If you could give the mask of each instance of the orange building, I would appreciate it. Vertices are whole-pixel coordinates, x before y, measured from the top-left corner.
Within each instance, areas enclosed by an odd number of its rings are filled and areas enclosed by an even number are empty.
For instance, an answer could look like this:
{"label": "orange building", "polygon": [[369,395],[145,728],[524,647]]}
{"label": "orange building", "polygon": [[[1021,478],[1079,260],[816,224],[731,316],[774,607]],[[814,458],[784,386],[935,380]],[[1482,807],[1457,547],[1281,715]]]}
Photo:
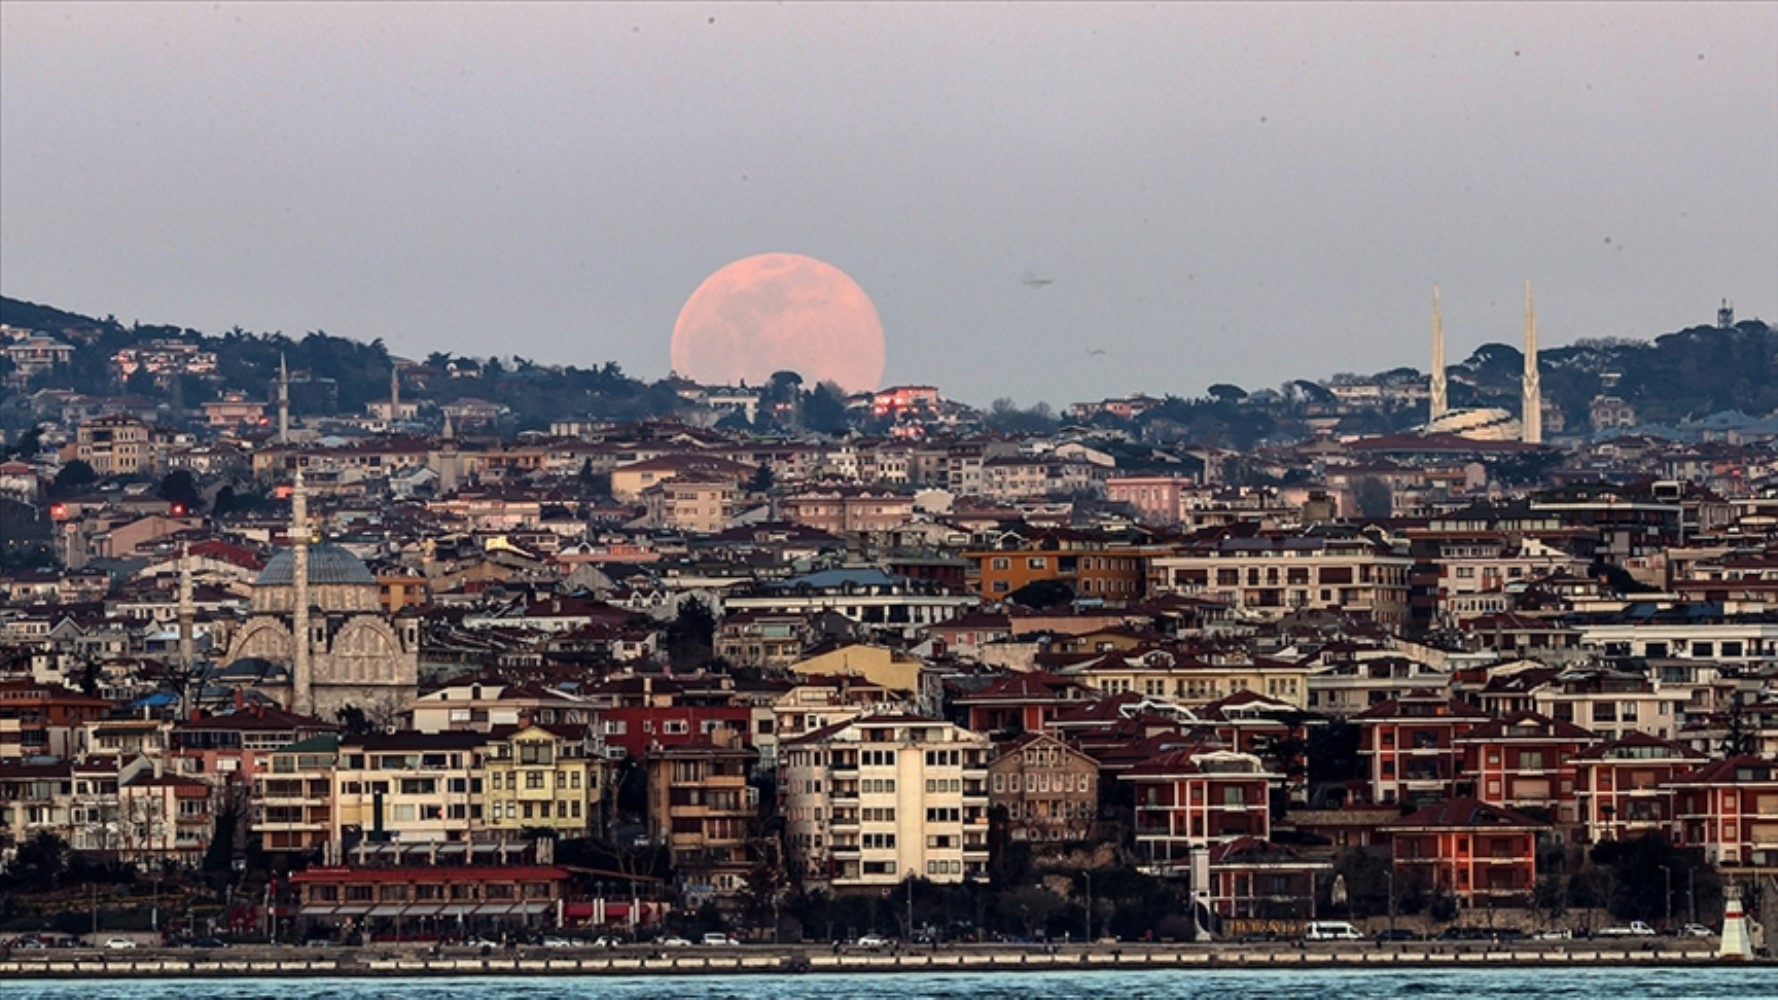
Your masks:
{"label": "orange building", "polygon": [[963,554],[970,565],[969,582],[979,595],[997,601],[1030,584],[1042,581],[1054,581],[1068,585],[1076,596],[1121,603],[1136,602],[1145,596],[1148,557],[1168,554],[1164,549],[1113,543],[1082,532],[1058,531],[1035,538],[1016,548],[971,551]]}
{"label": "orange building", "polygon": [[1462,908],[1527,906],[1536,883],[1536,851],[1538,835],[1548,827],[1527,815],[1489,805],[1474,798],[1458,798],[1422,809],[1385,826],[1391,840],[1396,874],[1421,880],[1425,888],[1451,894]]}

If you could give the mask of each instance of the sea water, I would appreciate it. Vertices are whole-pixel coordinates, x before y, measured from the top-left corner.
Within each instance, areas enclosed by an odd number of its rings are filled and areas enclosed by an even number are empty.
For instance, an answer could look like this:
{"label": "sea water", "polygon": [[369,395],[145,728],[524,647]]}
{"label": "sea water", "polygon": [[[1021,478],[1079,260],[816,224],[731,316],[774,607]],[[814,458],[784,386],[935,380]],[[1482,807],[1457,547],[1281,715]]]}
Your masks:
{"label": "sea water", "polygon": [[398,978],[100,979],[0,982],[0,997],[36,1000],[492,1000],[922,1000],[1068,1000],[1089,997],[1099,1000],[1376,1000],[1380,998],[1477,998],[1614,1000],[1778,1000],[1778,968],[1721,966],[1706,968],[1466,968],[1398,970],[1118,970],[981,973],[777,974],[768,975],[592,977],[530,976]]}

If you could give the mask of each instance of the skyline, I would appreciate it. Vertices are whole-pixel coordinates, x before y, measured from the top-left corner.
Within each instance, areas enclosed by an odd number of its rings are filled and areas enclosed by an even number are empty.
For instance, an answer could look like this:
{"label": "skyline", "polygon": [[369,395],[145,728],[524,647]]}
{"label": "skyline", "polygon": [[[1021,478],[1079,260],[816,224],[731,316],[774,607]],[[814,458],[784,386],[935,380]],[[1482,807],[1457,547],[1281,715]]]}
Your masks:
{"label": "skyline", "polygon": [[1745,317],[1778,313],[1778,127],[1778,8],[1733,6],[1409,7],[780,7],[712,5],[573,8],[7,5],[0,9],[0,291],[60,308],[222,332],[230,327],[384,340],[394,354],[512,354],[581,367],[614,361],[640,379],[664,377],[675,318],[700,281],[730,261],[769,251],[810,254],[842,268],[877,305],[887,340],[886,384],[944,379],[963,400],[1067,401],[1135,392],[1192,395],[1219,381],[1255,388],[1342,372],[1428,367],[1428,298],[1436,282],[1451,353],[1520,339],[1522,281],[1535,282],[1543,348],[1603,335],[1642,338],[1710,321],[1724,297]]}

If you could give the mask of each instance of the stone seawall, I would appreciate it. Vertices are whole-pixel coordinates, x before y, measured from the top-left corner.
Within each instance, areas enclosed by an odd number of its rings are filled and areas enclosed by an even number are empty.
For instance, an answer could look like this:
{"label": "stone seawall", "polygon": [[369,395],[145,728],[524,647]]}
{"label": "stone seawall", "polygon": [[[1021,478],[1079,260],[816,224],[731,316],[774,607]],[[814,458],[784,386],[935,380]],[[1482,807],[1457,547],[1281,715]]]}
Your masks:
{"label": "stone seawall", "polygon": [[[326,950],[255,948],[224,951],[146,950],[118,953],[16,952],[0,961],[0,979],[91,978],[477,976],[497,975],[622,976],[655,975],[729,975],[802,973],[992,972],[1068,970],[1456,967],[1484,964],[1555,967],[1620,966],[1718,966],[1714,949],[1665,943],[1616,946],[1587,942],[1560,948],[1478,944],[1354,945],[1348,947],[1109,945],[1055,949],[973,946],[896,954],[854,951],[839,954],[816,946],[762,946],[654,951],[632,948],[612,951],[520,949],[517,953],[451,955],[377,947]],[[1767,960],[1744,964],[1773,965]]]}

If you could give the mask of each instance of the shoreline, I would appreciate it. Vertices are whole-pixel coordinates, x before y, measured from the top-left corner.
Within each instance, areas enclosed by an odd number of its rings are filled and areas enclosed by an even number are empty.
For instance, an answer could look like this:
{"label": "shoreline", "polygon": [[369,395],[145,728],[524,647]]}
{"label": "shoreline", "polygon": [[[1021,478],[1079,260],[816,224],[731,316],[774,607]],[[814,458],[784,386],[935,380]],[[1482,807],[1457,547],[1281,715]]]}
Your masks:
{"label": "shoreline", "polygon": [[144,949],[145,954],[19,955],[0,960],[0,980],[155,978],[334,978],[534,976],[571,977],[946,973],[1073,971],[1351,969],[1445,969],[1497,964],[1550,968],[1771,967],[1775,960],[1724,961],[1716,957],[1714,948],[1612,947],[1523,948],[1458,944],[1447,945],[1259,948],[1223,945],[1133,945],[1059,948],[1055,953],[1038,949],[979,947],[913,953],[853,952],[838,954],[819,946],[749,946],[675,953],[634,949],[626,953],[543,954],[538,948],[500,956],[446,955],[371,946],[318,955],[310,948],[260,948],[192,954],[189,950]]}

